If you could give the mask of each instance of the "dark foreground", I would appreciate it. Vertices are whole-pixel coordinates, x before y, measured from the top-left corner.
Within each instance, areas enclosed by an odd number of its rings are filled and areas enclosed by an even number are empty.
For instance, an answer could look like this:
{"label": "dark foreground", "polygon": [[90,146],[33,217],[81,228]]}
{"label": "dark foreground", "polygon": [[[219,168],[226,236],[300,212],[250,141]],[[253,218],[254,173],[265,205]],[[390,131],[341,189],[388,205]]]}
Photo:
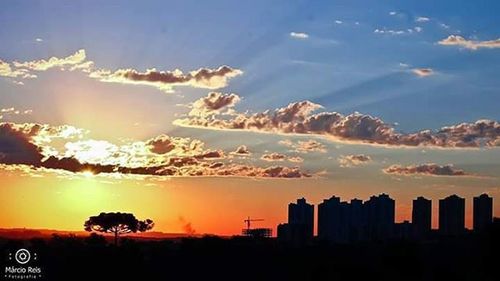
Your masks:
{"label": "dark foreground", "polygon": [[[498,261],[500,250],[500,227],[496,225],[486,232],[479,234],[471,234],[458,238],[437,238],[425,242],[397,241],[343,245],[330,245],[317,241],[301,246],[283,244],[274,239],[250,239],[242,237],[227,239],[215,237],[191,238],[183,238],[179,240],[140,240],[122,239],[121,245],[117,247],[96,234],[86,238],[55,236],[50,239],[10,240],[0,240],[0,248],[3,256],[1,268],[12,265],[20,266],[10,259],[8,255],[23,247],[31,252],[32,259],[25,266],[39,267],[42,272],[34,280],[296,280],[491,280],[500,280]],[[6,273],[2,273],[2,279],[8,278]],[[37,260],[33,259],[35,253]]]}

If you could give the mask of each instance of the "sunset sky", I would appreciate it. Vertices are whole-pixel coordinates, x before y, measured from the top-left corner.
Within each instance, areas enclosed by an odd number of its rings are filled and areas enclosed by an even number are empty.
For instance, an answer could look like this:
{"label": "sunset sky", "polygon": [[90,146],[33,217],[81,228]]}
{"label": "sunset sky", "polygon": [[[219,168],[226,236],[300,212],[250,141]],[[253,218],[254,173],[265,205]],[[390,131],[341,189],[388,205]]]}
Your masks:
{"label": "sunset sky", "polygon": [[287,204],[302,196],[315,205],[335,194],[345,200],[386,193],[396,200],[396,221],[411,219],[411,200],[421,195],[433,200],[433,227],[437,227],[437,200],[455,193],[466,198],[466,227],[471,227],[472,197],[485,192],[494,198],[494,216],[500,216],[500,53],[500,2],[494,1],[376,1],[101,1],[1,1],[0,10],[0,227],[81,230],[86,219],[103,211],[123,211],[154,220],[156,232],[239,234],[247,216],[265,219],[254,226],[274,228],[287,219]]}

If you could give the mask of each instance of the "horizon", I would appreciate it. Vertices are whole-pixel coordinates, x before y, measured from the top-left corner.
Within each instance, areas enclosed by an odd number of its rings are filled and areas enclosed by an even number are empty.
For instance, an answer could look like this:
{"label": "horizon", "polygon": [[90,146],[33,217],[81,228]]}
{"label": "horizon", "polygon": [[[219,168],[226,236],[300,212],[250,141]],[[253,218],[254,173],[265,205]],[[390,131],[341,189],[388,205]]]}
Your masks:
{"label": "horizon", "polygon": [[347,202],[355,197],[364,201],[383,192],[395,200],[395,222],[411,221],[412,200],[420,196],[432,200],[432,229],[438,229],[438,200],[453,194],[465,198],[465,227],[472,229],[472,198],[486,193],[493,198],[493,217],[500,217],[500,138],[499,84],[500,58],[499,3],[480,5],[451,1],[408,3],[393,1],[378,3],[358,1],[290,1],[240,3],[228,1],[198,2],[129,1],[89,2],[44,1],[40,2],[6,1],[0,3],[0,76],[0,229],[24,228],[82,232],[85,220],[102,212],[126,212],[155,222],[153,232],[189,234],[240,235],[247,217],[263,219],[254,226],[272,228],[275,237],[277,224],[287,221],[288,204],[302,197],[315,206],[315,234],[317,226],[317,205],[334,195]]}

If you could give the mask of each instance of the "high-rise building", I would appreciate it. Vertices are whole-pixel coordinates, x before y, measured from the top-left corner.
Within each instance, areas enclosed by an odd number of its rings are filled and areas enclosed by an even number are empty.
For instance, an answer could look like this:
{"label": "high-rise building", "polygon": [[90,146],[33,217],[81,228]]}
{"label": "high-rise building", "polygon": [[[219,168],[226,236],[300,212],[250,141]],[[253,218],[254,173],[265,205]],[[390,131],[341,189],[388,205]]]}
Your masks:
{"label": "high-rise building", "polygon": [[350,220],[351,218],[350,224],[349,239],[352,241],[359,241],[365,239],[364,231],[366,222],[365,221],[365,214],[363,210],[363,201],[359,199],[352,199],[350,202]]}
{"label": "high-rise building", "polygon": [[464,233],[465,229],[465,199],[460,197],[456,195],[452,195],[439,200],[439,230],[441,234],[448,235],[459,235]]}
{"label": "high-rise building", "polygon": [[301,230],[296,231],[298,232],[303,233],[304,239],[311,239],[314,234],[314,205],[307,203],[305,198],[300,198],[302,199],[298,199],[296,203],[290,203],[288,207],[288,223],[292,229],[296,228]]}
{"label": "high-rise building", "polygon": [[431,231],[432,207],[432,201],[421,196],[413,200],[412,215],[412,225],[413,233],[415,238],[423,238],[427,236]]}
{"label": "high-rise building", "polygon": [[378,196],[371,196],[369,200],[364,203],[363,208],[365,213],[368,236],[367,238],[371,240],[374,239],[387,239],[391,237],[393,233],[393,229],[395,220],[395,201],[386,194],[381,194]]}
{"label": "high-rise building", "polygon": [[341,206],[340,197],[332,196],[331,198],[323,200],[323,202],[318,205],[318,238],[326,240],[335,241],[339,240],[341,228],[341,212],[340,210]]}
{"label": "high-rise building", "polygon": [[364,216],[362,200],[357,199],[353,199],[350,203],[341,201],[339,197],[333,196],[330,198],[325,200],[318,205],[318,236],[320,239],[327,240],[338,243],[346,243],[350,241],[357,241],[362,239],[362,232],[364,225],[363,214]]}
{"label": "high-rise building", "polygon": [[481,195],[473,198],[473,228],[475,231],[479,231],[483,229],[487,226],[492,223],[493,219],[493,198],[488,196],[486,193]]}

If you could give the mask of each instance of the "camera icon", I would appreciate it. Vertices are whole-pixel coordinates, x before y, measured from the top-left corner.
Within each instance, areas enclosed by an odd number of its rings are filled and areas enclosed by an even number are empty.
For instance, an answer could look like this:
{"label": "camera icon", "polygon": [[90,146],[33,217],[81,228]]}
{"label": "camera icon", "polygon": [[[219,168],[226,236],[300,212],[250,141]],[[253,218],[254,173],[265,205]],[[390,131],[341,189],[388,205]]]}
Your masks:
{"label": "camera icon", "polygon": [[15,260],[20,264],[25,264],[29,262],[31,258],[31,256],[30,252],[26,249],[19,249],[15,254]]}

